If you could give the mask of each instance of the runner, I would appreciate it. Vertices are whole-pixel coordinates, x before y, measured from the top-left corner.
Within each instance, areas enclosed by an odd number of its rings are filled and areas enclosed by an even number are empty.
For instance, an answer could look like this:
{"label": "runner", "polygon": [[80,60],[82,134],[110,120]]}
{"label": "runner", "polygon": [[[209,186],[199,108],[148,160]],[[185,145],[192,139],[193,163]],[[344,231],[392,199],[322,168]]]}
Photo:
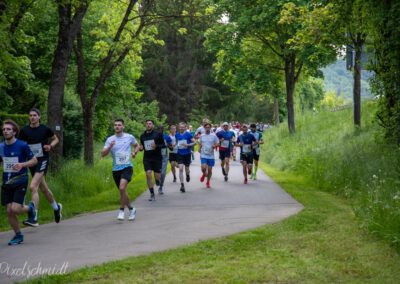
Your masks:
{"label": "runner", "polygon": [[140,150],[144,150],[143,164],[145,169],[150,196],[149,201],[155,201],[154,187],[153,180],[153,171],[156,181],[156,185],[160,185],[162,162],[161,148],[165,145],[163,134],[154,130],[154,124],[153,120],[148,119],[146,122],[146,131],[141,135],[140,140],[141,141]]}
{"label": "runner", "polygon": [[206,175],[207,177],[206,187],[210,189],[210,181],[212,174],[212,168],[215,164],[214,151],[219,145],[219,140],[217,136],[211,132],[211,124],[209,123],[204,124],[205,130],[205,134],[202,134],[199,139],[199,152],[201,156],[201,167],[203,174],[199,181],[204,182]]}
{"label": "runner", "polygon": [[24,205],[25,196],[28,183],[28,178],[27,167],[33,167],[38,161],[26,143],[15,138],[19,129],[17,124],[11,120],[5,120],[2,126],[2,130],[5,140],[6,141],[0,144],[0,159],[3,164],[3,175],[1,193],[1,204],[6,207],[7,216],[10,224],[16,235],[8,242],[8,245],[17,245],[23,242],[24,238],[20,230],[18,219],[18,215],[25,213],[28,213],[29,219],[36,219],[36,211],[33,202],[30,202],[29,206]]}
{"label": "runner", "polygon": [[[189,126],[188,132],[193,136],[191,137],[195,137],[196,134],[194,130],[193,132],[193,127],[194,126],[190,125]],[[191,148],[191,156],[192,160],[195,160],[194,153],[195,149],[195,145],[194,144]]]}
{"label": "runner", "polygon": [[194,138],[195,136],[195,139],[198,139],[200,136],[201,135],[205,133],[205,130],[204,125],[207,123],[209,123],[209,120],[206,118],[205,117],[202,121],[202,125],[196,130],[195,134]]}
{"label": "runner", "polygon": [[161,172],[160,185],[158,192],[160,195],[164,194],[163,189],[163,187],[166,175],[168,164],[168,147],[171,147],[172,143],[172,140],[170,136],[166,134],[164,134],[163,126],[159,126],[157,130],[158,130],[158,132],[162,133],[164,138],[164,144],[161,148],[162,164]]}
{"label": "runner", "polygon": [[170,137],[172,142],[171,143],[172,148],[170,151],[169,155],[169,159],[171,167],[171,171],[173,175],[173,182],[176,182],[176,168],[178,167],[177,163],[178,147],[175,135],[176,135],[176,125],[171,125],[170,128],[170,132],[169,137]]}
{"label": "runner", "polygon": [[247,184],[248,180],[247,178],[247,174],[249,174],[250,175],[252,171],[253,157],[252,147],[256,144],[256,140],[254,136],[249,133],[248,134],[248,129],[247,125],[243,124],[242,127],[243,133],[238,137],[238,141],[237,146],[239,146],[241,149],[240,159],[242,163],[243,169],[244,180],[244,184]]}
{"label": "runner", "polygon": [[185,191],[184,181],[183,174],[183,170],[185,166],[186,177],[186,181],[189,182],[190,180],[190,169],[189,169],[191,162],[191,152],[190,147],[194,145],[195,141],[193,137],[190,133],[186,131],[186,123],[182,122],[179,125],[179,131],[176,135],[176,139],[178,143],[178,152],[177,161],[179,168],[179,176],[181,184],[180,190],[183,194]]}
{"label": "runner", "polygon": [[[39,207],[39,196],[38,187],[40,189],[53,209],[54,213],[55,222],[59,223],[62,217],[61,210],[62,212],[62,207],[61,203],[57,203],[52,192],[47,185],[45,178],[49,163],[49,152],[59,143],[59,139],[50,128],[40,123],[40,111],[33,107],[29,112],[29,118],[30,124],[22,128],[19,134],[19,139],[27,142],[31,150],[39,162],[33,167],[29,168],[32,178],[30,185],[30,189],[32,194],[31,197],[37,211]],[[38,212],[36,212],[36,219],[28,219],[22,222],[28,226],[36,227],[39,225],[37,220]]]}
{"label": "runner", "polygon": [[[116,119],[114,122],[114,128],[115,134],[107,138],[103,149],[100,156],[105,157],[111,152],[113,160],[113,178],[120,192],[120,207],[117,219],[123,221],[125,216],[124,211],[126,206],[129,211],[128,221],[133,221],[136,216],[136,209],[132,207],[128,196],[127,189],[128,184],[131,180],[133,173],[133,166],[130,157],[135,158],[138,151],[139,151],[139,147],[134,136],[124,132],[124,119]],[[130,152],[133,145],[134,151]]]}
{"label": "runner", "polygon": [[258,163],[260,154],[260,144],[264,144],[264,143],[261,132],[256,130],[256,126],[254,123],[250,125],[251,130],[250,133],[251,134],[255,137],[256,141],[256,145],[253,148],[254,167],[250,178],[256,180],[257,178]]}
{"label": "runner", "polygon": [[219,157],[221,161],[221,167],[225,182],[226,181],[228,181],[229,168],[230,156],[231,156],[230,152],[233,136],[233,132],[229,131],[229,126],[227,122],[224,122],[222,125],[223,129],[216,134],[220,141],[219,153]]}

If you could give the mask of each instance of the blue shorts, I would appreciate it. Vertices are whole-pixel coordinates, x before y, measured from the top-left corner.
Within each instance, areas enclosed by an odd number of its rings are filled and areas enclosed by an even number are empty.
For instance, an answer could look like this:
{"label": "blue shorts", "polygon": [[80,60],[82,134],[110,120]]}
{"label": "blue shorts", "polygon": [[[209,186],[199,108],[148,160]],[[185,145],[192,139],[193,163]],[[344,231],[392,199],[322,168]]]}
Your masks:
{"label": "blue shorts", "polygon": [[201,164],[203,165],[205,164],[211,167],[214,167],[215,163],[215,159],[213,159],[201,158]]}

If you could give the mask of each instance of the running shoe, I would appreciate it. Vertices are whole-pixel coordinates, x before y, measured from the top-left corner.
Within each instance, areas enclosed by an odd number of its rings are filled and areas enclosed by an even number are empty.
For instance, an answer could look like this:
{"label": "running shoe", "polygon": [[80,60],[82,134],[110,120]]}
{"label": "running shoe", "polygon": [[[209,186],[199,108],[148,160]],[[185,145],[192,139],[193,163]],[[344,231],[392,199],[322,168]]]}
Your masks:
{"label": "running shoe", "polygon": [[189,182],[190,182],[190,175],[188,173],[186,176],[186,181]]}
{"label": "running shoe", "polygon": [[164,193],[162,187],[159,187],[158,192],[159,195],[163,195]]}
{"label": "running shoe", "polygon": [[225,182],[229,181],[228,180],[228,176],[226,174],[224,178]]}
{"label": "running shoe", "polygon": [[206,182],[206,187],[209,188],[210,188],[210,182]]}
{"label": "running shoe", "polygon": [[155,201],[155,195],[153,192],[148,200],[149,201]]}
{"label": "running shoe", "polygon": [[204,182],[206,176],[203,174],[200,179],[200,182]]}
{"label": "running shoe", "polygon": [[56,204],[58,205],[58,209],[56,210],[54,210],[54,214],[55,222],[58,223],[59,223],[62,217],[61,210],[62,212],[62,204],[60,203]]}
{"label": "running shoe", "polygon": [[156,179],[155,182],[155,183],[158,187],[160,185],[160,181]]}
{"label": "running shoe", "polygon": [[181,184],[180,192],[181,191],[183,193],[185,193],[185,189],[184,184]]}
{"label": "running shoe", "polygon": [[173,181],[175,183],[177,181],[176,176],[174,176]]}
{"label": "running shoe", "polygon": [[35,205],[32,201],[29,203],[28,218],[28,219],[24,221],[23,220],[23,224],[27,226],[36,227],[39,225],[37,219],[37,212],[35,206]]}
{"label": "running shoe", "polygon": [[124,220],[125,217],[124,212],[123,210],[119,210],[119,212],[117,218],[119,220]]}
{"label": "running shoe", "polygon": [[247,178],[244,179],[244,184],[247,184],[248,182]]}
{"label": "running shoe", "polygon": [[17,245],[22,243],[24,238],[23,239],[23,235],[21,234],[16,234],[8,243],[8,245]]}
{"label": "running shoe", "polygon": [[134,221],[136,217],[136,210],[135,208],[131,208],[133,209],[129,210],[129,215],[128,220],[130,221]]}

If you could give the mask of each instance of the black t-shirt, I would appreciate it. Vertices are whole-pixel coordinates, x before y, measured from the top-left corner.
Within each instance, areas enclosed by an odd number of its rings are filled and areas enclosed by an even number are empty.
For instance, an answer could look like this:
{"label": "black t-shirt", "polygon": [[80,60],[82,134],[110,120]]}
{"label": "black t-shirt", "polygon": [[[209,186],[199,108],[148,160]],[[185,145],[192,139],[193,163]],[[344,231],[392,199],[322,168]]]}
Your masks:
{"label": "black t-shirt", "polygon": [[[143,146],[144,152],[144,159],[149,160],[161,160],[162,158],[161,153],[161,149],[165,144],[163,134],[154,130],[150,132],[145,131],[140,137],[140,141]],[[155,150],[151,149],[150,144],[152,140],[156,144],[156,148]]]}
{"label": "black t-shirt", "polygon": [[[44,157],[42,158],[46,158],[50,155],[48,152],[44,151],[43,146],[49,144],[49,138],[54,137],[54,132],[48,127],[42,124],[37,127],[32,127],[28,125],[22,128],[19,133],[19,139],[27,142],[35,156],[39,158]],[[41,151],[39,150],[41,145]]]}

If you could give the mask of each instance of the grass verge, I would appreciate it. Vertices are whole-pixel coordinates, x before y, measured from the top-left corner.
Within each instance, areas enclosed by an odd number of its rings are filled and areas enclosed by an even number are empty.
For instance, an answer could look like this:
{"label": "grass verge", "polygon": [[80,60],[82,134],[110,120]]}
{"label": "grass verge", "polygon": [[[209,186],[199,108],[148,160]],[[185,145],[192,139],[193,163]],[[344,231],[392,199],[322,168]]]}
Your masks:
{"label": "grass verge", "polygon": [[397,283],[400,278],[400,256],[386,243],[371,236],[359,227],[351,207],[345,199],[318,190],[311,180],[295,174],[276,170],[264,164],[260,167],[289,193],[306,207],[302,212],[278,224],[268,225],[228,237],[200,242],[192,245],[144,256],[130,258],[76,271],[65,275],[59,275],[33,280],[32,283],[271,283]]}

